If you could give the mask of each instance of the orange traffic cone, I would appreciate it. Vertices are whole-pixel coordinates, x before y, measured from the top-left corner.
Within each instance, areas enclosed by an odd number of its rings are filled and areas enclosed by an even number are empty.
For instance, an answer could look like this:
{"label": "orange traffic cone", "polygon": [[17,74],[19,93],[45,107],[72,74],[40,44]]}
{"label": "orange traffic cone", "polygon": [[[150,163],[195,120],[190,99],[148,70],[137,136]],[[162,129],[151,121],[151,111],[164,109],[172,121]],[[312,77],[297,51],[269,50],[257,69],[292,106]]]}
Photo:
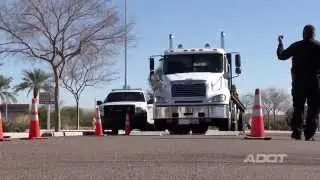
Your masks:
{"label": "orange traffic cone", "polygon": [[103,132],[102,124],[101,119],[100,113],[99,106],[96,106],[96,115],[97,115],[96,119],[96,123],[95,134],[98,136],[102,136],[104,135]]}
{"label": "orange traffic cone", "polygon": [[262,109],[261,98],[260,90],[256,88],[255,92],[255,96],[253,110],[252,114],[251,129],[251,133],[244,138],[247,139],[257,139],[270,140],[271,138],[272,137],[267,137],[265,136],[264,121],[263,113]]}
{"label": "orange traffic cone", "polygon": [[33,140],[34,139],[48,139],[44,137],[41,137],[40,132],[40,125],[38,115],[38,108],[37,103],[38,105],[38,100],[37,98],[33,98],[32,101],[32,118],[30,123],[29,134],[29,139]]}
{"label": "orange traffic cone", "polygon": [[1,112],[0,113],[0,141],[10,141],[9,137],[5,137],[4,135],[3,124]]}
{"label": "orange traffic cone", "polygon": [[125,135],[130,135],[131,130],[130,123],[130,118],[128,113],[126,114],[125,125]]}

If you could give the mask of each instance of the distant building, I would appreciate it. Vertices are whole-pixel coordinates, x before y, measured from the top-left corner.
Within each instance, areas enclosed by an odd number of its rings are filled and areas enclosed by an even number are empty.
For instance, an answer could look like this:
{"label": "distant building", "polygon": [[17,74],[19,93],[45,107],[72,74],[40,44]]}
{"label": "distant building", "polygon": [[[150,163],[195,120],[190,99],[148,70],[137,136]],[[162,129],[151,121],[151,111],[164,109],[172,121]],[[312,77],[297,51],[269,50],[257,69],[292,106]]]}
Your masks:
{"label": "distant building", "polygon": [[7,121],[7,120],[11,121],[15,119],[16,117],[20,115],[24,115],[29,114],[30,110],[30,105],[28,104],[7,104],[7,113],[8,119],[4,119],[6,118],[6,104],[0,104],[0,112],[1,110],[3,120]]}

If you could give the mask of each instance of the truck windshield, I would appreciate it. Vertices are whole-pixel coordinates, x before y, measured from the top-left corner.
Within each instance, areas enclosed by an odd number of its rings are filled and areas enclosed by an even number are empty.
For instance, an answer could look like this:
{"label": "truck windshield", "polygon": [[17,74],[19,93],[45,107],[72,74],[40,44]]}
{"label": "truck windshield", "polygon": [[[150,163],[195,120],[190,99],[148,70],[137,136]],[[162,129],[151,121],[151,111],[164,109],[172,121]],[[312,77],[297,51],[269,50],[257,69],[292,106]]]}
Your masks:
{"label": "truck windshield", "polygon": [[104,103],[111,102],[118,102],[125,101],[140,102],[144,102],[145,100],[143,93],[139,92],[112,92],[114,93],[110,93],[105,100]]}
{"label": "truck windshield", "polygon": [[165,56],[163,63],[163,73],[166,74],[184,73],[195,72],[223,72],[223,58],[222,54],[185,54],[183,55],[171,55]]}

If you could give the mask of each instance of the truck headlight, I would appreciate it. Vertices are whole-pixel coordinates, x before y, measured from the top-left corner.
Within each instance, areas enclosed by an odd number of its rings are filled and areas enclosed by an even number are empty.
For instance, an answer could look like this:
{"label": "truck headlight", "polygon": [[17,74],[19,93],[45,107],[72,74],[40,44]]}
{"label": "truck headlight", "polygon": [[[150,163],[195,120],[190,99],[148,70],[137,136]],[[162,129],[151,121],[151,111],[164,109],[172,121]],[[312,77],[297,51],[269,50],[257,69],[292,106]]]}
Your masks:
{"label": "truck headlight", "polygon": [[208,101],[213,102],[224,102],[226,100],[226,96],[223,94],[218,95],[214,96]]}
{"label": "truck headlight", "polygon": [[135,110],[136,113],[140,113],[145,111],[146,110],[141,107],[136,107]]}
{"label": "truck headlight", "polygon": [[155,102],[160,103],[166,103],[166,101],[164,97],[158,96],[155,98]]}
{"label": "truck headlight", "polygon": [[104,116],[104,108],[103,107],[99,107],[100,115],[100,116]]}

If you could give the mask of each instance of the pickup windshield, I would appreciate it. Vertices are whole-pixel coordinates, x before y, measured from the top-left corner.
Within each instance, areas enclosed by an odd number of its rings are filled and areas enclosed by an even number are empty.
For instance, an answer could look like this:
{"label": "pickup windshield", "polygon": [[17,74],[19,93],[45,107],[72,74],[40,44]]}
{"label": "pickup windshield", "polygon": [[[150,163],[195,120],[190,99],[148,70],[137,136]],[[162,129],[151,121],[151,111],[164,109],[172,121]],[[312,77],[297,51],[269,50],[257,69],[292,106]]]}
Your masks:
{"label": "pickup windshield", "polygon": [[220,54],[185,54],[183,55],[171,55],[165,56],[163,64],[163,73],[166,74],[184,73],[195,72],[223,72],[223,56]]}
{"label": "pickup windshield", "polygon": [[139,102],[144,102],[145,100],[143,93],[139,92],[113,92],[109,94],[105,100],[104,103],[111,102],[120,102],[124,101]]}

